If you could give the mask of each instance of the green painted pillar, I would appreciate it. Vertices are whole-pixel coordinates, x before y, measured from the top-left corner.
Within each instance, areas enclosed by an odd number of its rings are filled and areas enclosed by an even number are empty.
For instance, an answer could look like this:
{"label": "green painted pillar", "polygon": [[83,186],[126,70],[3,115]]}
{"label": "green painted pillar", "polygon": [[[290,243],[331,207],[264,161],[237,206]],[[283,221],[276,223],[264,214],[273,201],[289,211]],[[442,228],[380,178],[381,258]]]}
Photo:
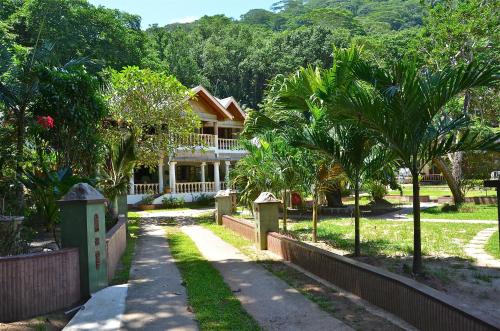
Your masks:
{"label": "green painted pillar", "polygon": [[222,225],[222,216],[225,215],[231,215],[232,213],[232,199],[229,190],[222,190],[217,193],[215,197],[216,213],[216,221],[218,225]]}
{"label": "green painted pillar", "polygon": [[267,232],[279,232],[279,207],[281,203],[272,193],[266,192],[262,192],[254,202],[254,209],[256,225],[255,229],[256,231],[256,244],[258,249],[263,250],[267,250]]}
{"label": "green painted pillar", "polygon": [[107,286],[106,236],[105,221],[105,199],[101,193],[91,186],[85,183],[80,183],[72,187],[69,191],[59,202],[61,214],[61,236],[62,248],[78,248],[80,260],[80,272],[81,294],[83,298],[87,298],[93,293]]}

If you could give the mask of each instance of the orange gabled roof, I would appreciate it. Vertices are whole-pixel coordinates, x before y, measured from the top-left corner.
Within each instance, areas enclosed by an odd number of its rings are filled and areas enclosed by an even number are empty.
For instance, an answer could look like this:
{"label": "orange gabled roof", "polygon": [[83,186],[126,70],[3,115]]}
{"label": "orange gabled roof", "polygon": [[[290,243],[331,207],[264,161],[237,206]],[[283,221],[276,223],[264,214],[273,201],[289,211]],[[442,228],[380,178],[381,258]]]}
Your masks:
{"label": "orange gabled roof", "polygon": [[218,120],[224,120],[226,119],[233,120],[234,116],[213,96],[201,85],[194,88],[193,87],[193,91],[196,95],[197,99],[202,101],[209,105],[209,106],[217,116]]}
{"label": "orange gabled roof", "polygon": [[230,111],[231,113],[237,120],[244,121],[246,117],[246,113],[242,110],[237,101],[232,97],[229,97],[221,100],[217,100],[224,106],[226,110]]}

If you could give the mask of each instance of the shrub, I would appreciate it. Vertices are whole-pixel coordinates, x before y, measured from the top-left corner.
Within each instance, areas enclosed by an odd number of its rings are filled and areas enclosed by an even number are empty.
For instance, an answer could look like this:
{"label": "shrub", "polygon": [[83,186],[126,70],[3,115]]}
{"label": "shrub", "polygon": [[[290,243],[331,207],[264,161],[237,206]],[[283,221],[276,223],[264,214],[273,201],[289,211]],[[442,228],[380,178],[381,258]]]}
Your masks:
{"label": "shrub", "polygon": [[162,202],[163,206],[165,209],[180,208],[184,207],[185,203],[185,202],[184,198],[166,197],[165,197]]}
{"label": "shrub", "polygon": [[142,199],[138,204],[139,205],[149,205],[153,204],[153,203],[155,199],[156,198],[152,195],[148,195]]}
{"label": "shrub", "polygon": [[368,190],[369,191],[373,201],[377,201],[382,200],[387,193],[387,189],[385,185],[381,183],[376,181],[368,182],[366,186]]}
{"label": "shrub", "polygon": [[211,196],[204,194],[202,194],[193,199],[193,203],[197,205],[208,206],[213,204],[214,202],[214,198]]}

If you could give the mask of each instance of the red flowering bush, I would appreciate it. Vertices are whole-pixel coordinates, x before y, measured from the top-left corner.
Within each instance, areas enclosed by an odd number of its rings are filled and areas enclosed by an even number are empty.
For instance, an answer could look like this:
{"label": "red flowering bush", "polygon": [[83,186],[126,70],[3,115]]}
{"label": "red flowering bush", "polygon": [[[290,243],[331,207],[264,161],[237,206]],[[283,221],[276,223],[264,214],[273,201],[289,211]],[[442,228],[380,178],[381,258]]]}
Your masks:
{"label": "red flowering bush", "polygon": [[45,129],[50,129],[54,127],[54,121],[52,117],[48,116],[38,116],[37,119],[38,124],[39,124]]}

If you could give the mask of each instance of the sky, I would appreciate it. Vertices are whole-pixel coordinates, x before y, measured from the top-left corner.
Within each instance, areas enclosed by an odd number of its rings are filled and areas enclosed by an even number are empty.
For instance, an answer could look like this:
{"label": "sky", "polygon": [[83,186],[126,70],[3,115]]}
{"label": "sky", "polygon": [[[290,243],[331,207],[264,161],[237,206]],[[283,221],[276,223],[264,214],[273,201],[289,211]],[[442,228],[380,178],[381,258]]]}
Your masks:
{"label": "sky", "polygon": [[136,14],[142,16],[142,28],[144,29],[157,22],[160,26],[176,22],[183,23],[191,22],[205,15],[209,15],[224,14],[229,17],[239,19],[241,15],[252,9],[258,8],[267,9],[278,0],[90,0],[89,2],[95,5],[102,5],[109,8],[115,8],[132,14]]}

